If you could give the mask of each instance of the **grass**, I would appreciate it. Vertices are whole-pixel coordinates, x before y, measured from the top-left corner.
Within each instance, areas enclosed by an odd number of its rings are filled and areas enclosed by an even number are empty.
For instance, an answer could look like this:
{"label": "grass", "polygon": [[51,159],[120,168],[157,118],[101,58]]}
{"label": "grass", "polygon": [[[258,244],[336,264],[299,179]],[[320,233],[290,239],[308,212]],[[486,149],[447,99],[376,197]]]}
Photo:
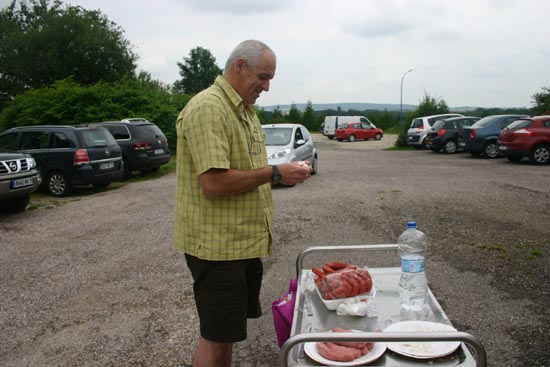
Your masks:
{"label": "grass", "polygon": [[[521,242],[515,246],[519,250],[526,253],[527,259],[532,260],[545,255],[542,249],[543,245],[526,242]],[[502,258],[506,258],[510,256],[508,249],[504,245],[495,243],[471,243],[469,245],[477,249],[484,250],[488,252],[493,252],[498,253],[498,256]]]}

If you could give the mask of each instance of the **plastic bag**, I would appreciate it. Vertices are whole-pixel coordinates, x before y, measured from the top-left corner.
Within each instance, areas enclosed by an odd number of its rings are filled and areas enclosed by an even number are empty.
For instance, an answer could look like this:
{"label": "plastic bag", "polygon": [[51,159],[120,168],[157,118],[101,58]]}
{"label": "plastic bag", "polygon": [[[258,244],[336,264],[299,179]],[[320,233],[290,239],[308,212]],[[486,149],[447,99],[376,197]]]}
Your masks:
{"label": "plastic bag", "polygon": [[291,279],[288,291],[285,295],[279,298],[272,303],[272,314],[279,347],[281,347],[290,336],[294,312],[294,308],[296,299],[297,283],[297,279]]}

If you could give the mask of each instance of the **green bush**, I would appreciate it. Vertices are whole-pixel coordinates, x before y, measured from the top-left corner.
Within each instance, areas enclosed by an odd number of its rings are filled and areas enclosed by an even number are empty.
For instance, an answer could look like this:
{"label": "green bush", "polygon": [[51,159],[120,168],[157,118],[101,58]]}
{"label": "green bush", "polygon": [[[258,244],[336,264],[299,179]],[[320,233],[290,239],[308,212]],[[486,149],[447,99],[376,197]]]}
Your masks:
{"label": "green bush", "polygon": [[156,82],[151,81],[142,76],[137,79],[125,79],[115,83],[108,83],[100,82],[90,86],[81,86],[70,78],[55,82],[52,86],[31,90],[16,96],[0,115],[0,132],[12,127],[26,125],[61,124],[74,125],[136,117],[142,117],[156,123],[167,136],[171,148],[175,149],[176,140],[175,123],[177,115],[191,97],[189,95],[172,93],[169,89]]}

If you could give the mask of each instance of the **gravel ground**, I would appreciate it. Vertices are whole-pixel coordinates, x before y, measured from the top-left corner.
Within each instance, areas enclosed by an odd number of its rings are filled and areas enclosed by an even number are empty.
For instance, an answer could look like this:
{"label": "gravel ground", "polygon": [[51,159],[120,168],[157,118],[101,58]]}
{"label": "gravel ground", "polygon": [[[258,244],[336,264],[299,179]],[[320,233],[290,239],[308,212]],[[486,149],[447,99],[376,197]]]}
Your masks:
{"label": "gravel ground", "polygon": [[[319,173],[304,184],[289,188],[274,188],[275,204],[274,251],[266,260],[262,298],[264,317],[250,322],[248,340],[235,346],[235,366],[277,366],[278,351],[270,309],[271,303],[287,289],[298,253],[307,246],[395,242],[408,220],[415,219],[431,241],[427,270],[430,286],[455,327],[478,336],[486,347],[490,366],[550,366],[550,348],[546,340],[550,332],[550,313],[546,310],[550,300],[549,272],[550,250],[550,169],[525,163],[513,164],[504,159],[486,160],[463,154],[448,155],[422,151],[383,151],[395,137],[385,136],[381,141],[335,142],[318,135],[315,138],[319,154]],[[190,365],[197,337],[198,323],[192,297],[191,278],[181,254],[173,249],[174,174],[154,180],[133,183],[114,190],[66,199],[59,205],[0,217],[1,252],[0,257],[0,366],[160,366],[173,367]]]}

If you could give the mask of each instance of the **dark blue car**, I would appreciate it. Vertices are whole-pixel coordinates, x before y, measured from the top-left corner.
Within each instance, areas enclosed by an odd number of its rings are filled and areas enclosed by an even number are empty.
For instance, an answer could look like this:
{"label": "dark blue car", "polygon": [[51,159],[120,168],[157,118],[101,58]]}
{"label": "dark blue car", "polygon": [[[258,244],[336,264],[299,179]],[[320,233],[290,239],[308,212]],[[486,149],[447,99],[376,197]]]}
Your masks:
{"label": "dark blue car", "polygon": [[496,115],[488,116],[478,121],[469,127],[464,127],[461,138],[459,137],[458,146],[473,155],[481,155],[487,158],[495,158],[499,156],[499,152],[497,142],[501,130],[506,127],[514,121],[521,118],[527,118],[530,116],[524,115]]}

